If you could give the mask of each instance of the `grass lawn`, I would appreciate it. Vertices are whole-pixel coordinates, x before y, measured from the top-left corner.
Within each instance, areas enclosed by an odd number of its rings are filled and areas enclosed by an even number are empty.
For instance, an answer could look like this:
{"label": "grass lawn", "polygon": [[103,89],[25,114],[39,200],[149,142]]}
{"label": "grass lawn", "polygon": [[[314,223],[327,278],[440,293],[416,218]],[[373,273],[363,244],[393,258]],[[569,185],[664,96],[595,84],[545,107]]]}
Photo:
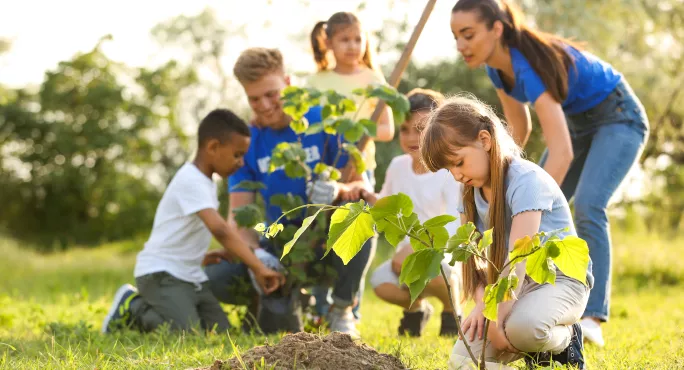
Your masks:
{"label": "grass lawn", "polygon": [[[20,248],[15,241],[0,238],[0,332],[0,368],[15,369],[132,369],[183,369],[209,365],[216,359],[229,359],[233,351],[226,335],[177,334],[160,331],[145,335],[132,332],[105,336],[99,333],[101,322],[110,304],[113,293],[124,282],[133,282],[132,272],[138,243],[131,242],[106,245],[96,249],[76,249],[60,254],[42,255]],[[616,234],[615,238],[612,319],[605,327],[606,347],[600,349],[589,345],[586,354],[591,369],[684,369],[684,263],[676,259],[684,248],[684,240],[667,240],[637,235]],[[432,319],[425,335],[419,339],[400,338],[395,333],[401,313],[400,309],[382,304],[368,288],[362,306],[363,321],[360,327],[364,341],[380,351],[396,355],[409,367],[415,369],[444,369],[454,340],[437,336],[439,323],[437,318]],[[275,342],[279,338],[235,335],[233,339],[241,351],[268,341]],[[375,265],[388,256],[389,251],[383,246],[376,257]],[[234,308],[226,306],[233,323],[237,325]]]}

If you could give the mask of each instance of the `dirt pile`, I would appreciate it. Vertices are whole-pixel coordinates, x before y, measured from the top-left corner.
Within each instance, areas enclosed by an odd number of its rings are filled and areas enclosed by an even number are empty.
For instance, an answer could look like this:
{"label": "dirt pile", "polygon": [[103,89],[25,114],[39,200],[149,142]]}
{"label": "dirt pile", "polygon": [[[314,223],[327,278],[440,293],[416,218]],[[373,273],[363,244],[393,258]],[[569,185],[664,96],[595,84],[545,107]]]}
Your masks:
{"label": "dirt pile", "polygon": [[266,369],[283,370],[299,369],[304,370],[325,370],[329,369],[342,370],[402,370],[406,368],[399,359],[393,356],[379,353],[366,344],[354,342],[350,336],[336,332],[323,337],[303,332],[287,335],[276,345],[266,345],[253,348],[240,354],[244,367],[238,358],[234,357],[227,361],[218,360],[210,367],[196,370],[211,370],[244,369],[262,368],[262,357]]}

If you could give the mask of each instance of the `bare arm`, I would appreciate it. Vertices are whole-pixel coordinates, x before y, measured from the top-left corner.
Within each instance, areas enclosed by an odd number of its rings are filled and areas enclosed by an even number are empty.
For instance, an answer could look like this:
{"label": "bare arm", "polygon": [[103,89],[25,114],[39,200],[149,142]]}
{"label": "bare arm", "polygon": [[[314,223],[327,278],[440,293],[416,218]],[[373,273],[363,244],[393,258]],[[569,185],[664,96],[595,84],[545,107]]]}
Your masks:
{"label": "bare arm", "polygon": [[265,267],[258,259],[240,236],[236,227],[223,219],[217,211],[209,208],[199,211],[198,215],[212,234],[223,247],[238,258],[250,268],[255,271]]}
{"label": "bare arm", "polygon": [[511,129],[515,142],[521,147],[525,146],[529,138],[531,132],[532,126],[529,110],[527,106],[519,102],[512,97],[508,95],[501,89],[497,89],[497,94],[502,104],[505,117],[507,122]]}
{"label": "bare arm", "polygon": [[376,135],[374,139],[380,142],[385,142],[392,141],[395,133],[395,126],[393,116],[390,108],[386,104],[377,122],[377,130]]}
{"label": "bare arm", "polygon": [[212,234],[228,252],[228,254],[236,257],[252,270],[263,289],[266,294],[273,292],[285,281],[283,275],[268,268],[258,259],[254,253],[240,236],[236,227],[225,220],[221,216],[215,209],[208,208],[198,212],[197,214]]}
{"label": "bare arm", "polygon": [[[243,206],[255,203],[256,197],[255,193],[251,192],[236,192],[229,194],[229,201],[230,205],[228,213],[228,221],[232,226],[237,227],[237,224],[234,218],[233,210]],[[240,236],[248,245],[252,249],[259,249],[259,240],[257,232],[249,228],[244,228],[238,227],[237,229]]]}
{"label": "bare arm", "polygon": [[563,181],[569,169],[574,156],[571,140],[564,113],[561,106],[548,92],[544,92],[535,103],[535,109],[539,118],[540,123],[545,141],[548,148],[548,157],[543,167],[554,179],[560,185]]}

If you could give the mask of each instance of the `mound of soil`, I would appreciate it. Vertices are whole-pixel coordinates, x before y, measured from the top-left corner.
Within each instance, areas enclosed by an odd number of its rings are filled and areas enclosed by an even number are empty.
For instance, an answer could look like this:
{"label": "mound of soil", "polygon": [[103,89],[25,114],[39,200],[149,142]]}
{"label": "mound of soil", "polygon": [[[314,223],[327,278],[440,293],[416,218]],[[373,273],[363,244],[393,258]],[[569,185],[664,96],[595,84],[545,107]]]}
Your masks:
{"label": "mound of soil", "polygon": [[[399,359],[393,356],[379,353],[368,345],[354,342],[349,335],[336,332],[323,337],[308,333],[302,332],[287,335],[276,345],[266,345],[253,348],[241,354],[240,357],[248,369],[254,369],[255,365],[260,366],[263,357],[267,369],[284,370],[298,369],[315,370],[332,369],[343,370],[402,370],[406,369]],[[244,369],[236,356],[227,361],[217,360],[211,367],[197,370],[211,370]]]}

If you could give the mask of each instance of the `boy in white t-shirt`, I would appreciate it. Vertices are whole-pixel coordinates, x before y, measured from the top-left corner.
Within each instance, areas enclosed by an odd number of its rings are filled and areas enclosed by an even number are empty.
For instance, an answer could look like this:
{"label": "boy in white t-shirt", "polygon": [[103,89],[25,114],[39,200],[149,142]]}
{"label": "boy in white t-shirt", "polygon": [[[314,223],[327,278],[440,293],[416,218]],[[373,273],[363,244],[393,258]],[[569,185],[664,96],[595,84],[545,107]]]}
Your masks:
{"label": "boy in white t-shirt", "polygon": [[[462,190],[459,184],[446,169],[432,174],[421,163],[419,150],[420,126],[431,110],[436,107],[443,98],[442,94],[432,90],[414,89],[408,95],[410,106],[410,116],[400,127],[399,141],[404,154],[394,158],[389,165],[381,192],[374,194],[360,189],[360,196],[373,205],[377,199],[402,192],[409,196],[414,204],[414,211],[422,222],[439,215],[449,214],[459,217],[458,205],[462,200]],[[376,268],[371,277],[370,281],[377,296],[387,302],[403,307],[404,311],[398,330],[400,335],[420,336],[423,329],[433,312],[433,308],[424,297],[435,297],[442,301],[443,307],[441,322],[440,335],[446,336],[457,335],[457,331],[453,309],[449,302],[449,295],[443,278],[439,276],[428,283],[422,295],[411,306],[408,288],[399,284],[399,277],[404,259],[413,252],[408,238],[398,246],[394,256]],[[458,271],[459,265],[452,267],[448,264],[450,256],[441,263],[450,280],[454,297],[458,297],[460,280]],[[452,236],[460,222],[455,220],[446,226]],[[458,302],[453,303],[461,310]]]}
{"label": "boy in white t-shirt", "polygon": [[[168,322],[173,330],[188,330],[198,325],[207,330],[225,331],[230,327],[226,315],[208,286],[208,279],[202,268],[203,263],[212,262],[219,258],[241,260],[254,272],[256,280],[267,294],[277,289],[284,281],[283,275],[266,267],[240,237],[235,226],[227,222],[217,211],[219,204],[216,185],[212,179],[214,173],[226,179],[243,165],[243,158],[250,145],[250,131],[246,123],[230,111],[218,109],[209,113],[199,125],[197,155],[193,162],[184,164],[176,173],[166,189],[156,211],[152,232],[142,251],[138,254],[134,274],[139,292],[129,284],[122,285],[116,293],[113,304],[103,323],[102,329],[104,333],[123,327],[134,327],[144,332],[153,330],[160,325]],[[207,253],[213,235],[225,248]]]}

